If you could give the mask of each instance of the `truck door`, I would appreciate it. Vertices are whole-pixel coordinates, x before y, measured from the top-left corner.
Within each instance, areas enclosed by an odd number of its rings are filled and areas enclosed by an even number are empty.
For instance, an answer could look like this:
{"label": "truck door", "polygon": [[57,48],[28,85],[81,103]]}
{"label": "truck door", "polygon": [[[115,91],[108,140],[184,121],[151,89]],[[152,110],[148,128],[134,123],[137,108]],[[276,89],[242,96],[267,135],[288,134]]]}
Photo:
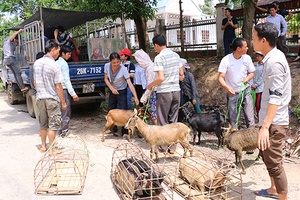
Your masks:
{"label": "truck door", "polygon": [[23,39],[25,48],[24,49],[24,55],[28,64],[33,65],[34,61],[35,63],[36,54],[39,52],[44,52],[45,42],[44,30],[43,23],[42,21],[34,21],[24,26],[24,31],[23,29],[24,35]]}

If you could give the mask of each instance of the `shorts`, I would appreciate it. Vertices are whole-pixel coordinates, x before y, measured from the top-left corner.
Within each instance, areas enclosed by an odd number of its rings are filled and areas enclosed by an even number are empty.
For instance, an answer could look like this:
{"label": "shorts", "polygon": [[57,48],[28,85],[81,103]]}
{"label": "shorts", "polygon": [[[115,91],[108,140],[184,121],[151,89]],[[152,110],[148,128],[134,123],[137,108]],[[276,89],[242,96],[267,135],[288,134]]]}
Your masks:
{"label": "shorts", "polygon": [[60,103],[56,100],[48,98],[49,99],[41,99],[37,100],[37,105],[39,112],[39,117],[40,129],[53,130],[60,130],[61,128],[61,112]]}

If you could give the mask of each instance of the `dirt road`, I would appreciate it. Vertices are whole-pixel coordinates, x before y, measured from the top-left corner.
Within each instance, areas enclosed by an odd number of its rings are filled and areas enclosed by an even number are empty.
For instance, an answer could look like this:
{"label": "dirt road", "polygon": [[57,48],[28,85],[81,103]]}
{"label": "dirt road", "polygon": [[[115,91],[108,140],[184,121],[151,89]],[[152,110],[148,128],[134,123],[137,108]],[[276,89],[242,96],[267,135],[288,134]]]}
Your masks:
{"label": "dirt road", "polygon": [[[34,195],[33,172],[35,166],[42,155],[37,148],[40,143],[40,138],[38,134],[38,122],[27,114],[25,104],[10,106],[5,93],[0,93],[0,177],[0,200],[48,199],[54,197],[40,196]],[[68,200],[69,199],[91,200],[98,199],[102,200],[111,199],[119,199],[110,179],[110,170],[113,150],[122,140],[120,137],[116,138],[111,135],[107,135],[105,143],[101,142],[100,134],[104,124],[104,113],[85,113],[74,113],[71,122],[71,129],[73,133],[84,139],[90,152],[90,163],[84,189],[82,195],[72,195],[56,196],[56,199]],[[243,200],[254,200],[252,199],[262,200],[268,198],[256,197],[254,192],[261,189],[269,187],[269,179],[264,165],[262,161],[254,162],[256,155],[246,155],[243,157],[247,170],[247,174],[243,176]],[[300,173],[299,169],[300,163],[300,159],[285,159],[284,164],[288,178],[289,184],[289,200],[297,200],[300,196],[300,180],[299,182]],[[135,136],[133,139],[133,143],[141,145],[145,152],[149,152],[149,148],[145,142]],[[202,142],[209,141],[216,145],[217,143],[217,137],[206,134],[203,134]],[[218,151],[225,151],[228,149],[224,148],[219,150],[213,150],[217,156]],[[208,147],[202,147],[196,146],[200,150]],[[232,153],[232,159],[235,157]]]}
{"label": "dirt road", "polygon": [[[5,93],[0,93],[0,179],[0,200],[23,200],[48,199],[52,197],[40,196],[34,195],[34,170],[35,166],[43,154],[38,151],[37,147],[40,143],[40,138],[38,134],[38,122],[27,114],[25,104],[9,106]],[[93,135],[95,139],[90,141],[86,141],[90,154],[91,165],[89,167],[84,189],[82,195],[64,195],[56,196],[56,199],[65,200],[81,200],[104,199],[119,199],[114,189],[110,179],[110,170],[113,148],[102,144],[99,138],[99,132],[95,133],[85,133],[82,131],[84,134]]]}

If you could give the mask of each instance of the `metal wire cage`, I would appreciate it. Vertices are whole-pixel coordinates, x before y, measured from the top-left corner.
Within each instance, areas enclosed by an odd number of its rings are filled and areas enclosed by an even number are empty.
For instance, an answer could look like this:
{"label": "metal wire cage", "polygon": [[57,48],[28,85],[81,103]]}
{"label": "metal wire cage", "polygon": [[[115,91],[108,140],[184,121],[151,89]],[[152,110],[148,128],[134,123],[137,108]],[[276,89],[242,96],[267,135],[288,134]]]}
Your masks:
{"label": "metal wire cage", "polygon": [[120,199],[138,199],[142,200],[147,199],[155,199],[160,200],[169,199],[173,199],[173,192],[168,188],[164,185],[163,180],[165,175],[159,167],[151,160],[147,157],[139,147],[132,143],[124,142],[126,143],[120,143],[114,151],[112,158],[111,173],[111,178],[114,185],[118,192]]}
{"label": "metal wire cage", "polygon": [[34,179],[35,193],[43,195],[76,194],[82,194],[87,173],[89,164],[89,153],[87,147],[85,143],[80,137],[73,135],[69,135],[65,138],[57,137],[46,153],[42,157],[38,162],[35,167],[34,172]]}
{"label": "metal wire cage", "polygon": [[166,154],[164,161],[160,162],[159,166],[163,164],[164,172],[167,176],[163,179],[168,188],[171,188],[184,199],[194,200],[195,199],[204,200],[208,199],[221,200],[237,200],[242,199],[242,177],[234,164],[232,165],[231,152],[219,150],[217,156],[214,156],[215,152],[211,152],[214,150],[200,150],[196,148],[193,149],[193,157],[189,157],[183,158],[183,150],[180,145],[177,145],[176,151],[174,155]]}

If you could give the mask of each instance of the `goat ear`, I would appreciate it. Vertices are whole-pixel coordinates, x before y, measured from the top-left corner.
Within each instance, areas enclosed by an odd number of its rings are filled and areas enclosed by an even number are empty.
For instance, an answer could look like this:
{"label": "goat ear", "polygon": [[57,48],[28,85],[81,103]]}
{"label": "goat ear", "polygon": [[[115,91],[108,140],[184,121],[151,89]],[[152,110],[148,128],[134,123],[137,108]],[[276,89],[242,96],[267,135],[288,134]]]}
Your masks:
{"label": "goat ear", "polygon": [[133,113],[134,113],[135,116],[137,113],[137,109],[135,108]]}

